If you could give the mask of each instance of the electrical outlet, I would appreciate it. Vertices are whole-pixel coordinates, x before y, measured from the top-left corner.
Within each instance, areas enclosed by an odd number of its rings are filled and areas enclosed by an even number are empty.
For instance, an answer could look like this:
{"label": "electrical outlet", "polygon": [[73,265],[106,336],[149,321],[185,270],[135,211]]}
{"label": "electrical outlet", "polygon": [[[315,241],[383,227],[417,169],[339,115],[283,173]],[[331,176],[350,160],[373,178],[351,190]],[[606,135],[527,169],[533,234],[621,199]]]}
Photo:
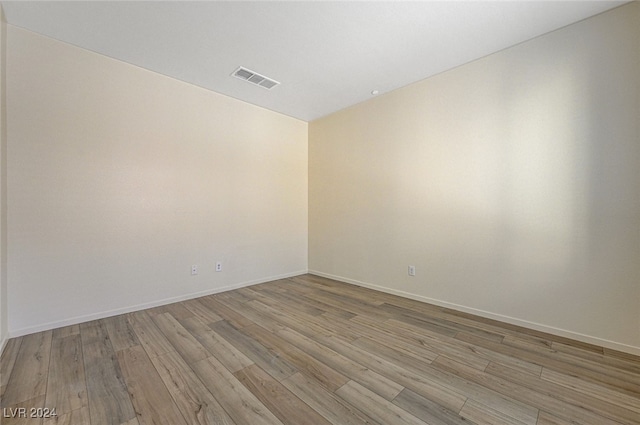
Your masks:
{"label": "electrical outlet", "polygon": [[215,271],[217,272],[221,272],[222,270],[222,263],[220,262],[216,262],[216,266]]}
{"label": "electrical outlet", "polygon": [[416,270],[415,271],[415,266],[411,265],[409,265],[408,268],[408,275],[411,276],[415,276]]}
{"label": "electrical outlet", "polygon": [[191,275],[197,275],[198,273],[198,266],[196,265],[192,265],[191,268]]}

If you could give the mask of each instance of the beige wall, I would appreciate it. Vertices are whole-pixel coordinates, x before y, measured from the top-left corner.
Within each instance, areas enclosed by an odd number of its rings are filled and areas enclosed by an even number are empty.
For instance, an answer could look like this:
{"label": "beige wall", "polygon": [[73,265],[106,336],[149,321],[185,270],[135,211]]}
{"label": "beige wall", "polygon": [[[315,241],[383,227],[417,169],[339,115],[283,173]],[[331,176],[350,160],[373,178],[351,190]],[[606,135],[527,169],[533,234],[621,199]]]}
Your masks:
{"label": "beige wall", "polygon": [[[263,109],[10,26],[8,30],[8,141],[9,321],[11,336],[262,281],[307,271],[307,123]],[[199,265],[199,276],[190,276],[191,264]],[[223,272],[215,273],[215,261],[223,262]]]}
{"label": "beige wall", "polygon": [[0,4],[0,354],[8,337],[8,316],[7,293],[7,174],[7,140],[6,111],[6,38],[7,25],[2,7]]}
{"label": "beige wall", "polygon": [[[640,3],[633,3],[377,98],[309,124],[309,267],[312,272],[409,296],[640,354]],[[407,276],[407,265],[416,265],[417,276]]]}

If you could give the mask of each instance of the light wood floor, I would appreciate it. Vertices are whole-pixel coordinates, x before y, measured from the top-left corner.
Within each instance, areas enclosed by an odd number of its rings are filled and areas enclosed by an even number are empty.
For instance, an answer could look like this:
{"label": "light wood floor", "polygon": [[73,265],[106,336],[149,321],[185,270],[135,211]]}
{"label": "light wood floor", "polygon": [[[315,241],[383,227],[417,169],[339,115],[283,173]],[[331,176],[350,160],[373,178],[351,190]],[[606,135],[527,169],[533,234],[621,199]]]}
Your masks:
{"label": "light wood floor", "polygon": [[640,358],[619,353],[318,277],[305,275],[152,309],[25,336],[9,341],[0,363],[3,416],[31,408],[56,408],[57,418],[37,419],[2,418],[2,423],[84,424],[225,424],[248,425],[279,424],[303,425],[354,424],[388,425],[405,424],[537,424],[544,425],[589,424],[603,425],[640,424]]}

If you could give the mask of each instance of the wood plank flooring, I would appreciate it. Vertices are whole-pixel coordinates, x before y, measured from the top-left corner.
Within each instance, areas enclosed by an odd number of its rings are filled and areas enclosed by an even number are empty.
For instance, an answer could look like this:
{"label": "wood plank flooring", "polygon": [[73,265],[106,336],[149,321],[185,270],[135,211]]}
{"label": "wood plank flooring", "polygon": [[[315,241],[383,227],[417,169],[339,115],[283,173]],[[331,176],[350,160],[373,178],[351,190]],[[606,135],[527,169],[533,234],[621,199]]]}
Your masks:
{"label": "wood plank flooring", "polygon": [[[275,425],[411,425],[479,424],[550,425],[584,424],[603,425],[640,424],[640,358],[610,350],[314,276],[304,275],[151,309],[16,338],[9,341],[0,361],[1,424],[132,425],[158,424]],[[46,412],[55,408],[56,418],[28,417]]]}

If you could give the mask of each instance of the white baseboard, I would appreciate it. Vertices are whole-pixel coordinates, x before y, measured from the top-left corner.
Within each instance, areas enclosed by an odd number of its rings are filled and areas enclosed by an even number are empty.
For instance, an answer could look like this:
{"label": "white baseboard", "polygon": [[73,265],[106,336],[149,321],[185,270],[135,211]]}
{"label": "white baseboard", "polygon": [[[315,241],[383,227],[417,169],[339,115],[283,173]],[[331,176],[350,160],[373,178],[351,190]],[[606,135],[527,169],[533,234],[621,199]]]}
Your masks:
{"label": "white baseboard", "polygon": [[522,327],[555,335],[572,339],[578,341],[635,355],[640,356],[640,347],[637,347],[583,334],[515,318],[448,302],[385,287],[340,276],[338,276],[310,269],[307,273],[319,276],[391,294],[463,312],[468,313]]}
{"label": "white baseboard", "polygon": [[[160,306],[173,303],[241,288],[272,281],[300,275],[308,273],[307,270],[293,272],[234,284],[183,295],[125,307],[71,318],[23,328],[10,330],[9,337],[12,338],[72,325],[132,312]],[[8,338],[4,338],[6,340],[2,342],[3,346]]]}
{"label": "white baseboard", "polygon": [[10,336],[6,335],[0,340],[0,356],[2,355],[7,342],[8,342],[9,337]]}

